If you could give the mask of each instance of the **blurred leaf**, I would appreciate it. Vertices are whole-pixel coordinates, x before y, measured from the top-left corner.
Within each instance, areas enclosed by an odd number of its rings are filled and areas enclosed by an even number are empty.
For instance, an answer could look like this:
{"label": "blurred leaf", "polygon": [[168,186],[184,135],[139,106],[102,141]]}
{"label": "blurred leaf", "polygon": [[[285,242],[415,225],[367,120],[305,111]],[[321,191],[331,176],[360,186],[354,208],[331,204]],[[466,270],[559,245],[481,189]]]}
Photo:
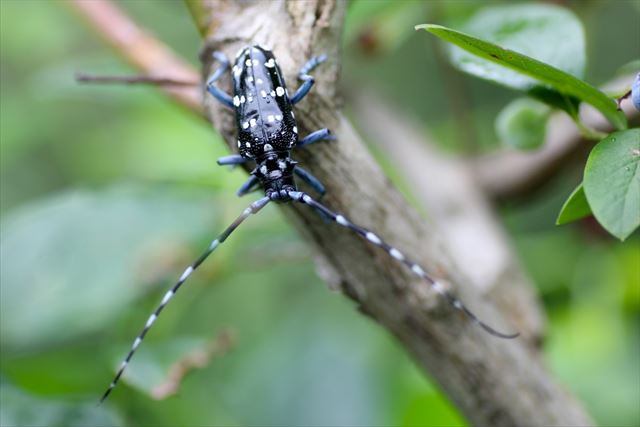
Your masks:
{"label": "blurred leaf", "polygon": [[351,4],[345,27],[344,41],[348,44],[355,44],[361,53],[372,55],[385,55],[395,50],[407,41],[412,34],[411,27],[416,21],[416,16],[423,16],[428,3],[422,2],[382,2],[358,1]]}
{"label": "blurred leaf", "polygon": [[[461,58],[454,58],[454,63],[461,61],[468,65],[465,71],[495,81],[503,81],[506,85],[526,91],[531,89],[536,85],[529,79],[514,80],[511,73],[505,75],[501,70],[512,69],[522,74],[533,78],[543,84],[548,85],[563,95],[576,97],[589,103],[602,112],[615,127],[621,129],[626,127],[626,120],[623,114],[617,110],[616,103],[602,92],[583,81],[557,68],[517,52],[455,30],[437,25],[425,24],[416,26],[416,29],[423,29],[470,52],[478,57],[503,66],[499,68],[489,69],[474,62],[468,62]],[[550,46],[556,46],[552,42]]]}
{"label": "blurred leaf", "polygon": [[189,261],[192,255],[184,246],[186,240],[210,234],[215,211],[206,200],[204,191],[188,195],[156,190],[145,191],[124,187],[101,192],[78,191],[66,193],[27,205],[9,215],[2,223],[3,234],[0,243],[2,307],[1,340],[4,352],[39,348],[99,329],[109,323],[133,301],[166,276],[173,277],[181,266]]}
{"label": "blurred leaf", "polygon": [[[528,56],[579,78],[583,77],[586,60],[585,55],[585,39],[583,27],[576,16],[569,10],[561,7],[545,4],[523,4],[519,5],[505,5],[483,8],[473,16],[461,27],[461,31],[486,41]],[[488,61],[455,46],[451,46],[450,55],[452,62],[463,71],[481,78],[493,81],[514,89],[527,90],[539,85],[539,81],[519,72],[508,69],[498,63]]]}
{"label": "blurred leaf", "polygon": [[586,197],[597,220],[604,228],[619,239],[624,241],[640,224],[640,129],[637,128],[613,133],[596,145],[590,154],[585,168],[584,179],[584,189]]}
{"label": "blurred leaf", "polygon": [[624,64],[617,69],[616,74],[617,75],[625,75],[633,73],[636,73],[640,68],[640,59],[634,59]]}
{"label": "blurred leaf", "polygon": [[556,225],[562,225],[590,215],[592,212],[585,195],[582,182],[574,190],[565,202],[556,220]]}
{"label": "blurred leaf", "polygon": [[522,150],[528,150],[535,149],[541,146],[544,142],[546,131],[546,124],[550,109],[545,105],[539,102],[526,98],[523,98],[515,100],[506,106],[499,114],[496,119],[496,131],[502,142],[514,148]]}
{"label": "blurred leaf", "polygon": [[2,398],[2,405],[0,405],[0,426],[66,426],[70,427],[109,426],[123,425],[122,420],[105,406],[97,406],[95,402],[85,403],[70,401],[42,399],[28,394],[4,382],[0,386],[0,394]]}
{"label": "blurred leaf", "polygon": [[36,394],[40,396],[54,398],[87,395],[96,400],[98,392],[97,387],[108,380],[104,363],[105,358],[96,348],[108,349],[108,346],[99,347],[105,342],[93,337],[87,337],[83,339],[65,343],[54,348],[26,354],[22,353],[6,356],[3,352],[1,361],[2,367],[2,374],[14,385],[27,392]]}

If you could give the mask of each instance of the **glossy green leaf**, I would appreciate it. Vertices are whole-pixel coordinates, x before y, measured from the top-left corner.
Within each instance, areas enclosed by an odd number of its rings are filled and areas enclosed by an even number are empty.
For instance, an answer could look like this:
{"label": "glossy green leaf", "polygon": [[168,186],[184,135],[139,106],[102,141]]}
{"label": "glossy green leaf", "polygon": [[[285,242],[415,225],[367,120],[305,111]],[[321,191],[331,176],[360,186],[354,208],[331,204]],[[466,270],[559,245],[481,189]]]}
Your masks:
{"label": "glossy green leaf", "polygon": [[180,268],[191,260],[196,254],[185,248],[185,239],[195,239],[210,232],[215,214],[203,191],[188,195],[130,188],[117,188],[103,192],[69,192],[27,205],[9,215],[2,223],[3,234],[0,243],[0,258],[2,267],[0,274],[2,321],[0,325],[2,347],[5,352],[39,348],[99,329],[110,322],[134,300],[151,289],[152,285],[175,276]]}
{"label": "glossy green leaf", "polygon": [[522,150],[531,150],[540,147],[544,142],[546,131],[546,124],[550,109],[545,105],[529,98],[517,99],[506,106],[499,114],[496,119],[496,130],[498,135],[503,143],[514,148]]}
{"label": "glossy green leaf", "polygon": [[[621,129],[626,128],[626,120],[623,114],[617,110],[617,106],[614,100],[608,97],[596,88],[564,71],[528,56],[476,37],[438,25],[425,24],[416,26],[416,29],[423,29],[447,41],[452,43],[477,56],[534,79],[541,83],[550,87],[564,96],[577,98],[592,105],[602,113],[616,128]],[[523,81],[519,88],[523,90],[529,90],[534,88]],[[500,80],[500,75],[496,75],[494,80]]]}
{"label": "glossy green leaf", "polygon": [[[460,30],[481,39],[528,56],[579,78],[583,78],[586,60],[584,29],[575,15],[569,9],[547,4],[521,4],[517,5],[503,5],[482,8],[461,26]],[[468,52],[456,46],[451,45],[449,51],[453,64],[467,73],[516,89],[527,90],[539,85],[539,81],[520,72],[512,70]]]}
{"label": "glossy green leaf", "polygon": [[637,128],[613,133],[596,145],[590,154],[585,168],[584,179],[584,189],[586,197],[597,220],[606,230],[621,240],[626,239],[640,224],[640,129]]}
{"label": "glossy green leaf", "polygon": [[574,190],[565,202],[556,220],[556,225],[562,225],[586,217],[592,213],[584,192],[583,185],[581,182]]}

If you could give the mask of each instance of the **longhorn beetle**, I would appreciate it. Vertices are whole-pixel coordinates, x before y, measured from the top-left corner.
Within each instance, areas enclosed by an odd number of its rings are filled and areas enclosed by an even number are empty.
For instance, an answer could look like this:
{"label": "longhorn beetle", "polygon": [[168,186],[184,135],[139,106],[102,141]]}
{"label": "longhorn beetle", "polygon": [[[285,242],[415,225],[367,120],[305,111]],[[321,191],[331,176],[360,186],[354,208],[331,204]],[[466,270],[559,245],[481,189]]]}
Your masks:
{"label": "longhorn beetle", "polygon": [[104,401],[115,387],[136,350],[160,313],[190,275],[249,216],[258,212],[270,202],[283,203],[293,202],[308,205],[322,216],[356,233],[372,244],[381,248],[393,258],[406,266],[416,275],[424,280],[452,306],[461,312],[491,335],[508,339],[516,337],[520,334],[505,334],[497,331],[480,320],[439,282],[401,252],[384,241],[374,232],[353,223],[344,216],[331,210],[307,194],[298,190],[293,175],[303,180],[322,196],[326,190],[319,180],[292,160],[291,153],[293,149],[324,140],[336,139],[327,128],[320,129],[300,139],[292,106],[302,100],[314,84],[314,79],[309,73],[326,59],[324,55],[311,58],[299,71],[298,78],[302,83],[293,96],[289,96],[281,71],[272,52],[259,45],[242,48],[237,55],[232,69],[233,97],[215,86],[215,82],[228,70],[230,63],[224,54],[216,52],[212,55],[220,64],[207,82],[207,91],[224,105],[235,110],[238,133],[237,145],[239,154],[222,157],[216,162],[220,165],[236,165],[254,161],[256,165],[249,178],[236,193],[241,196],[262,185],[266,195],[248,206],[209,246],[200,257],[187,267],[173,287],[165,294],[156,310],[151,314],[141,332],[135,339],[130,350],[100,401]]}

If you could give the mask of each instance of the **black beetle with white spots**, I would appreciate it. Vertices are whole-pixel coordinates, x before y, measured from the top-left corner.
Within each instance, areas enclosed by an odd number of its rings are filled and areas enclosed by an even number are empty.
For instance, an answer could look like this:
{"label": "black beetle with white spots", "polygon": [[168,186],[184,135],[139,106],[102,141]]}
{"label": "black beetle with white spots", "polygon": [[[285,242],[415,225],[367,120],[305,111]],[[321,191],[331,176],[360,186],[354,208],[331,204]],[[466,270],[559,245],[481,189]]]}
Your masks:
{"label": "black beetle with white spots", "polygon": [[314,57],[305,64],[297,76],[302,83],[293,96],[289,95],[280,69],[272,52],[258,45],[246,47],[240,50],[231,69],[233,84],[233,97],[215,86],[215,82],[229,69],[230,63],[224,54],[217,52],[212,55],[220,64],[207,82],[207,91],[224,105],[235,110],[238,133],[237,145],[239,154],[223,157],[218,160],[219,165],[235,165],[251,162],[256,164],[248,179],[237,192],[241,196],[261,186],[265,192],[265,196],[252,203],[215,239],[198,259],[185,269],[175,285],[165,294],[156,310],[151,314],[141,332],[135,339],[130,350],[100,401],[104,401],[115,387],[136,350],[164,308],[187,279],[210,254],[249,216],[258,212],[270,202],[284,203],[294,202],[308,205],[322,216],[356,233],[372,244],[383,249],[394,259],[405,265],[416,275],[425,281],[454,307],[490,334],[502,338],[516,338],[518,334],[506,334],[499,332],[482,322],[459,300],[450,293],[443,284],[435,279],[398,249],[388,244],[373,232],[353,223],[344,216],[331,210],[307,194],[298,190],[294,178],[299,177],[321,195],[326,191],[319,180],[298,165],[291,157],[291,150],[319,141],[336,139],[328,129],[320,129],[300,139],[292,106],[302,100],[314,84],[314,79],[309,73],[317,66],[326,60],[325,56]]}

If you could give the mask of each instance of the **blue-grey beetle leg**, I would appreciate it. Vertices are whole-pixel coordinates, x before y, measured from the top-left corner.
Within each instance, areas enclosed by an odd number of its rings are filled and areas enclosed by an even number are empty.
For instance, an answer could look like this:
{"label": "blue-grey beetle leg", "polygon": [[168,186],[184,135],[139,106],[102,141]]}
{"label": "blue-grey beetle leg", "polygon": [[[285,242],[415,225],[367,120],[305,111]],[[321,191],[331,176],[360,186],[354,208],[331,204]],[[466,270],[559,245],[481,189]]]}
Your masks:
{"label": "blue-grey beetle leg", "polygon": [[237,165],[242,164],[250,160],[249,158],[246,158],[238,154],[233,154],[235,155],[230,155],[221,157],[217,159],[217,164],[222,166],[223,165]]}
{"label": "blue-grey beetle leg", "polygon": [[216,69],[207,82],[207,91],[213,96],[220,102],[224,105],[230,108],[234,108],[232,99],[230,95],[217,88],[214,83],[220,78],[229,67],[229,60],[223,53],[219,52],[213,52],[213,58],[220,62],[220,66]]}
{"label": "blue-grey beetle leg", "polygon": [[314,83],[314,79],[309,73],[316,67],[327,59],[327,55],[321,55],[316,57],[312,58],[303,66],[298,74],[298,79],[303,82],[294,95],[290,99],[290,101],[293,105],[297,103],[301,100],[307,95]]}
{"label": "blue-grey beetle leg", "polygon": [[318,193],[322,196],[327,192],[323,184],[314,176],[306,170],[298,166],[295,166],[294,173],[298,176],[305,182],[309,185]]}
{"label": "blue-grey beetle leg", "polygon": [[327,141],[336,139],[336,136],[332,135],[330,129],[324,128],[313,132],[297,142],[296,148],[311,144],[323,140]]}
{"label": "blue-grey beetle leg", "polygon": [[239,188],[236,194],[239,197],[241,197],[256,189],[257,185],[259,184],[259,180],[255,175],[251,175],[247,181]]}

